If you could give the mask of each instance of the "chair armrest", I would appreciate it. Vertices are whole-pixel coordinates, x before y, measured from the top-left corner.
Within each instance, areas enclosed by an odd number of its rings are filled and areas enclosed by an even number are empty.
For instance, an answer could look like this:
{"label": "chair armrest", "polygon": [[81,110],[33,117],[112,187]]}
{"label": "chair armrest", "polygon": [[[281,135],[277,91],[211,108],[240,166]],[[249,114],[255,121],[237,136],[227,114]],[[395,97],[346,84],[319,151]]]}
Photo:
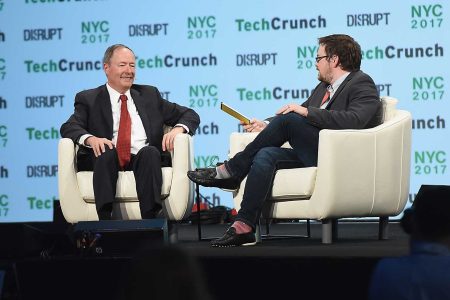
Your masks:
{"label": "chair armrest", "polygon": [[372,214],[381,215],[394,215],[399,213],[403,208],[408,195],[409,185],[411,141],[411,114],[399,112],[392,120],[370,129],[356,130],[321,130],[319,136],[318,166],[315,188],[311,200],[319,211],[320,218],[354,216],[368,216]]}
{"label": "chair armrest", "polygon": [[178,134],[175,138],[174,145],[174,149],[172,152],[172,171],[173,173],[170,193],[167,199],[163,201],[170,201],[170,206],[169,217],[172,220],[181,220],[186,218],[190,215],[193,203],[194,195],[194,184],[188,179],[187,174],[188,171],[193,169],[194,162],[193,139],[189,134]]}
{"label": "chair armrest", "polygon": [[75,146],[72,140],[67,138],[63,138],[59,141],[58,150],[58,180],[59,198],[63,214],[67,222],[71,223],[75,223],[79,220],[88,220],[87,211],[87,205],[82,198],[78,185],[75,166]]}

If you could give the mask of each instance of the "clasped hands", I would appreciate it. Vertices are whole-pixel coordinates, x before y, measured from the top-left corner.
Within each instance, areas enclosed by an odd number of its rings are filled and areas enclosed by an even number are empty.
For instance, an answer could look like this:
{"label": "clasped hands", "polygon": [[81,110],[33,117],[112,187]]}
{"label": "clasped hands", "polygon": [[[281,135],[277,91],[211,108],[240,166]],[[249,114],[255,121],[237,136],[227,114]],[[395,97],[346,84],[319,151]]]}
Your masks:
{"label": "clasped hands", "polygon": [[[109,147],[111,149],[115,148],[111,140],[104,138],[94,137],[96,136],[90,136],[85,140],[85,144],[89,146],[93,149],[94,154],[97,158],[100,155],[105,152],[105,147]],[[172,151],[174,148],[174,142],[176,135],[186,132],[183,127],[173,127],[168,133],[164,134],[162,141],[162,151]]]}
{"label": "clasped hands", "polygon": [[[292,112],[298,113],[299,114],[305,117],[307,116],[308,112],[307,108],[304,107],[298,104],[293,103],[291,104],[285,105],[279,109],[276,113],[277,115],[286,114]],[[249,124],[245,124],[245,123],[241,121],[241,123],[243,127],[246,132],[259,132],[263,130],[267,125],[268,124],[264,122],[257,119],[252,119]]]}

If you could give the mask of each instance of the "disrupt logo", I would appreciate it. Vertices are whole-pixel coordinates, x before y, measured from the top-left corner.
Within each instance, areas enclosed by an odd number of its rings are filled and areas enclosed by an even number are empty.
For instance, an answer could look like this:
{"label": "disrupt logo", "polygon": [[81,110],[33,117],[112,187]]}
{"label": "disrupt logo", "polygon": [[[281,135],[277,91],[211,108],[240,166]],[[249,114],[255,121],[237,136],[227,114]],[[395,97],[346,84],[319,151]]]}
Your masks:
{"label": "disrupt logo", "polygon": [[281,87],[268,88],[264,87],[263,89],[255,90],[250,90],[246,88],[237,88],[236,90],[238,93],[240,101],[267,100],[282,100],[303,99],[307,99],[310,95],[312,91],[308,89],[285,89]]}
{"label": "disrupt logo", "polygon": [[57,174],[58,169],[58,165],[36,165],[34,166],[27,166],[27,176],[28,178],[41,177],[55,177]]}
{"label": "disrupt logo", "polygon": [[62,36],[62,32],[63,28],[45,28],[43,29],[26,29],[23,31],[23,35],[24,41],[40,41],[38,40],[46,41],[56,39],[61,40]]}
{"label": "disrupt logo", "polygon": [[371,26],[388,25],[388,18],[390,14],[389,12],[384,12],[386,13],[376,13],[354,14],[348,14],[347,17],[347,25],[348,27],[359,26]]}
{"label": "disrupt logo", "polygon": [[376,87],[379,95],[386,96],[390,96],[390,89],[392,86],[392,84],[391,83],[388,83],[384,84],[376,84]]}
{"label": "disrupt logo", "polygon": [[377,46],[374,48],[363,51],[363,59],[382,59],[386,58],[390,59],[397,58],[410,58],[433,57],[440,57],[444,56],[444,48],[437,43],[433,46],[423,47],[416,47],[398,48],[392,45],[386,46],[384,49]]}
{"label": "disrupt logo", "polygon": [[63,107],[63,105],[64,95],[53,95],[51,96],[29,96],[25,97],[25,107],[28,108],[52,108],[57,106],[62,107]]}
{"label": "disrupt logo", "polygon": [[243,31],[247,32],[256,31],[286,30],[295,30],[313,28],[326,28],[326,19],[319,15],[317,18],[303,19],[280,19],[279,17],[275,17],[269,20],[262,18],[256,21],[250,21],[243,19],[236,19],[237,27],[239,32]]}
{"label": "disrupt logo", "polygon": [[270,65],[275,65],[276,63],[276,59],[277,53],[257,53],[253,54],[237,54],[236,57],[236,65],[239,66],[258,66],[272,64]]}
{"label": "disrupt logo", "polygon": [[168,91],[160,91],[160,94],[163,99],[169,100],[169,98],[170,92]]}
{"label": "disrupt logo", "polygon": [[7,103],[6,99],[5,99],[0,96],[0,109],[7,109]]}
{"label": "disrupt logo", "polygon": [[[66,59],[60,59],[58,62],[51,59],[47,62],[36,62],[32,60],[25,60],[24,63],[26,66],[27,73],[37,73],[60,72],[87,71],[98,70],[102,70],[102,62],[98,60],[96,61],[69,61]],[[1,68],[1,61],[0,66]]]}
{"label": "disrupt logo", "polygon": [[156,55],[152,58],[142,58],[136,57],[136,63],[137,67],[144,69],[145,68],[157,68],[188,67],[211,66],[217,66],[217,57],[210,53],[208,56],[181,57],[175,57],[172,55],[166,55],[163,57]]}
{"label": "disrupt logo", "polygon": [[129,37],[150,36],[167,35],[167,31],[168,23],[157,23],[155,24],[147,24],[129,25]]}

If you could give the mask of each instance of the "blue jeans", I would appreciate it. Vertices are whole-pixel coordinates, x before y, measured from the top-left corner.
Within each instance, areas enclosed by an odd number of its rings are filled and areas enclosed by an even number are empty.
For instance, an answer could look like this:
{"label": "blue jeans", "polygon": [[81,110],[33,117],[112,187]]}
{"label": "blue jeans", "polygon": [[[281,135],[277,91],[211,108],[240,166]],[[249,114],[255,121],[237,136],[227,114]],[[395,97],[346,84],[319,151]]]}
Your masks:
{"label": "blue jeans", "polygon": [[[261,210],[266,199],[268,199],[271,193],[273,181],[276,170],[281,169],[316,166],[317,162],[319,133],[320,129],[309,124],[305,118],[296,113],[291,113],[284,115],[280,115],[274,118],[268,125],[243,151],[238,153],[231,159],[227,163],[227,168],[232,175],[242,179],[247,175],[247,180],[241,206],[236,219],[244,222],[254,228],[260,216]],[[293,149],[280,148],[285,142],[289,142]]]}

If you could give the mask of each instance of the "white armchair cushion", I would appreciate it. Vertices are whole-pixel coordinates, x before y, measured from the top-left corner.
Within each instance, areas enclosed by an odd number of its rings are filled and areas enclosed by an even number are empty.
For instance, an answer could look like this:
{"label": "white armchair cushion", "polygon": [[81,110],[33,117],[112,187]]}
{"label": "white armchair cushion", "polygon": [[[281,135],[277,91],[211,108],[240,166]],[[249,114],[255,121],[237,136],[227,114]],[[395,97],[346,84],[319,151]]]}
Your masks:
{"label": "white armchair cushion", "polygon": [[315,184],[317,169],[316,167],[311,167],[307,168],[303,168],[285,169],[277,170],[273,185],[272,196],[272,201],[280,201],[304,199],[309,199],[313,193]]}
{"label": "white armchair cushion", "polygon": [[[127,171],[123,172],[119,172],[119,176],[117,181],[116,194],[116,201],[121,202],[138,202],[135,179],[132,171]],[[80,190],[81,195],[84,201],[91,203],[95,203],[94,191],[92,181],[93,183],[93,172],[89,171],[77,172],[77,179]],[[162,170],[162,182],[161,198],[164,199],[169,195],[171,186],[172,178],[172,167],[163,167]]]}

